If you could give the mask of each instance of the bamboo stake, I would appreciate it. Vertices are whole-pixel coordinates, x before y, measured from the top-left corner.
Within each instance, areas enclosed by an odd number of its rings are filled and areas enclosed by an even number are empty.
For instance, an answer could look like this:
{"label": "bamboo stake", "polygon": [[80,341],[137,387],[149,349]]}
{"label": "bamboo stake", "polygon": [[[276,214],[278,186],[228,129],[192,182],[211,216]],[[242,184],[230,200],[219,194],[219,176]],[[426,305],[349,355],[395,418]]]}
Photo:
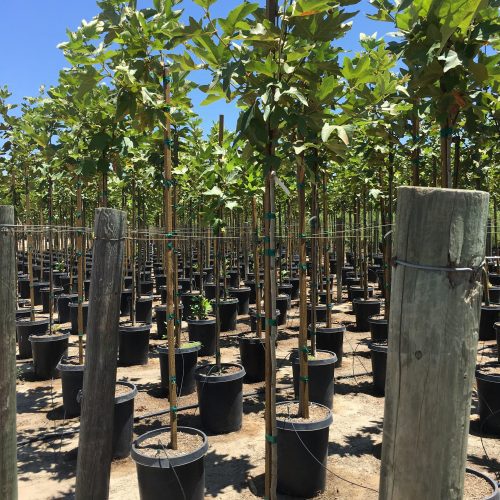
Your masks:
{"label": "bamboo stake", "polygon": [[262,332],[261,317],[262,313],[261,296],[260,269],[260,246],[258,234],[256,199],[254,195],[252,198],[252,228],[254,236],[254,273],[256,305],[256,334],[258,338],[262,338]]}
{"label": "bamboo stake", "polygon": [[177,387],[175,377],[175,332],[174,287],[175,280],[174,259],[172,196],[173,181],[172,176],[172,153],[171,122],[170,117],[171,89],[170,85],[171,81],[170,72],[167,65],[163,65],[163,72],[164,100],[166,106],[164,130],[164,180],[163,199],[165,219],[164,223],[167,241],[165,256],[166,282],[166,307],[167,329],[168,357],[169,374],[170,432],[171,448],[177,450]]}

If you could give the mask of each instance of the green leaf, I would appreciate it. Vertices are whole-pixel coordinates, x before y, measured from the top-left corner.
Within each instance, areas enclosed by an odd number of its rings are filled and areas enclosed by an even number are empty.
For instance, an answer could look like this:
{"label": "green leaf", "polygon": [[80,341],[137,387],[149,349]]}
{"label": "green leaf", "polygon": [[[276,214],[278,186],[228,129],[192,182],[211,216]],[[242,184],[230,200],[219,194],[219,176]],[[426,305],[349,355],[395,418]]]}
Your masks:
{"label": "green leaf", "polygon": [[211,7],[210,6],[214,4],[216,0],[193,0],[193,2],[206,10],[207,10]]}
{"label": "green leaf", "polygon": [[223,197],[223,193],[221,189],[217,186],[215,186],[210,189],[202,193],[204,194],[202,195],[211,196]]}

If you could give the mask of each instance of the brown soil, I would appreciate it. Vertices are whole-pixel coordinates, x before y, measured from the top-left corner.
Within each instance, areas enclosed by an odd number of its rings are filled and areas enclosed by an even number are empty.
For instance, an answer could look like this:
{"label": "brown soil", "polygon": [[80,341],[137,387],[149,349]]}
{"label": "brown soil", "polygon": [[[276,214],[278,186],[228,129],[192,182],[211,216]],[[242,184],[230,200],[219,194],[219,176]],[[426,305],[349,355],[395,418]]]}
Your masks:
{"label": "brown soil", "polygon": [[478,371],[481,373],[487,374],[488,375],[492,375],[500,377],[500,363],[490,363],[492,364],[484,365],[480,366]]}
{"label": "brown soil", "polygon": [[115,389],[115,398],[121,396],[128,394],[133,390],[129,387],[124,385],[118,384],[116,384]]}
{"label": "brown soil", "polygon": [[61,364],[75,366],[80,365],[78,356],[72,356],[68,358],[64,358],[64,362]]}
{"label": "brown soil", "polygon": [[464,490],[464,500],[483,500],[491,495],[493,492],[491,485],[484,479],[477,476],[471,473],[465,473]]}
{"label": "brown soil", "polygon": [[293,421],[295,423],[300,423],[315,422],[323,420],[327,418],[330,412],[326,408],[312,404],[309,405],[309,418],[304,418],[299,415],[299,403],[290,403],[285,405],[279,405],[277,408],[277,413],[276,415],[279,420]]}
{"label": "brown soil", "polygon": [[240,367],[232,365],[225,365],[223,364],[220,371],[215,368],[215,365],[210,365],[203,369],[198,372],[203,373],[206,375],[213,376],[217,376],[233,374],[241,371]]}
{"label": "brown soil", "polygon": [[197,434],[191,434],[183,432],[178,432],[177,437],[177,449],[173,450],[171,447],[170,438],[169,434],[166,432],[142,441],[137,448],[140,452],[142,454],[149,457],[170,458],[190,453],[200,448],[203,444],[203,437]]}
{"label": "brown soil", "polygon": [[330,353],[329,352],[321,351],[317,350],[315,356],[309,355],[308,358],[310,361],[312,360],[331,359],[332,357]]}
{"label": "brown soil", "polygon": [[70,332],[59,331],[54,332],[43,335],[38,335],[35,337],[43,339],[46,338],[55,338],[62,337],[68,333]]}

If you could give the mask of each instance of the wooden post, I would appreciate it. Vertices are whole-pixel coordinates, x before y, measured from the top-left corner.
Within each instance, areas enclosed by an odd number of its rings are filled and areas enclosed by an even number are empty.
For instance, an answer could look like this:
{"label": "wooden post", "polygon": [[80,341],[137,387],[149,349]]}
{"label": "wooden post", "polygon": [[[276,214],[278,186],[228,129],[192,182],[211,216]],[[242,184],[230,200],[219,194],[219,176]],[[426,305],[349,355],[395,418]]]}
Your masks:
{"label": "wooden post", "polygon": [[261,299],[260,266],[260,244],[258,232],[257,218],[256,197],[252,196],[252,229],[254,236],[253,246],[254,260],[254,277],[256,304],[256,334],[258,338],[262,338],[262,327],[261,320],[262,308]]}
{"label": "wooden post", "polygon": [[83,343],[84,328],[83,313],[84,289],[84,259],[86,258],[84,254],[84,244],[83,235],[84,231],[83,224],[83,211],[82,188],[82,181],[80,176],[78,176],[76,184],[77,190],[77,207],[76,218],[78,227],[77,232],[76,244],[77,248],[76,252],[77,260],[77,279],[78,309],[77,313],[78,339],[79,364],[83,364],[84,360]]}
{"label": "wooden post", "polygon": [[96,208],[92,274],[89,302],[86,354],[86,364],[84,374],[82,406],[77,467],[76,500],[90,499],[103,500],[108,499],[110,469],[112,454],[112,440],[118,342],[118,330],[120,310],[120,299],[122,283],[121,270],[124,252],[124,240],[126,232],[126,213],[115,209]]}
{"label": "wooden post", "polygon": [[[481,297],[481,267],[484,257],[489,194],[482,192],[427,188],[399,187],[396,229],[394,240],[391,311],[389,328],[390,336],[387,370],[381,479],[379,498],[385,500],[404,498],[410,500],[433,498],[461,499],[463,495],[472,388],[476,358]],[[446,271],[447,268],[472,268],[467,271]]]}
{"label": "wooden post", "polygon": [[17,268],[15,254],[15,235],[13,227],[8,227],[14,225],[14,206],[0,206],[0,428],[2,432],[2,438],[0,442],[0,498],[8,500],[16,500],[18,496],[17,487],[16,399],[16,328],[15,323],[17,276]]}

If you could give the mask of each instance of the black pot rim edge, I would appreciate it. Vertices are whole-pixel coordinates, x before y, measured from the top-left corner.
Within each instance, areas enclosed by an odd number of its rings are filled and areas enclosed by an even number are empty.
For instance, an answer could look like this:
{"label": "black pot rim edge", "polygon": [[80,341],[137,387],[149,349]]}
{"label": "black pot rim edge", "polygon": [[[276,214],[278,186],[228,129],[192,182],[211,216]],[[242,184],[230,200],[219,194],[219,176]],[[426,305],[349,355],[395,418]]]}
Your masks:
{"label": "black pot rim edge", "polygon": [[39,343],[47,342],[51,342],[56,341],[65,340],[69,338],[71,334],[70,332],[66,332],[68,333],[64,333],[52,335],[44,335],[40,336],[36,335],[30,335],[28,339],[31,342],[41,342]]}
{"label": "black pot rim edge", "polygon": [[497,498],[498,491],[499,489],[497,484],[496,481],[495,481],[485,474],[475,469],[470,468],[468,467],[467,466],[465,470],[467,474],[468,473],[472,474],[483,479],[488,482],[491,486],[493,491],[491,495],[487,496],[484,500],[492,500]]}
{"label": "black pot rim edge", "polygon": [[204,383],[216,383],[227,382],[235,380],[242,379],[246,375],[246,371],[242,365],[238,363],[222,363],[221,366],[235,366],[241,369],[237,372],[225,375],[208,375],[204,373],[200,373],[200,370],[206,369],[209,366],[215,367],[215,364],[208,365],[202,366],[197,368],[195,374],[195,379],[203,382]]}
{"label": "black pot rim edge", "polygon": [[[328,427],[332,424],[333,420],[333,415],[331,410],[325,406],[318,403],[309,402],[309,405],[322,407],[328,411],[328,416],[324,419],[317,421],[294,423],[287,420],[282,420],[276,417],[276,422],[277,428],[281,430],[302,431],[314,431],[322,429]],[[277,407],[281,405],[285,405],[289,404],[294,403],[298,404],[298,401],[286,401],[284,402],[277,403]]]}
{"label": "black pot rim edge", "polygon": [[[176,347],[175,350],[175,354],[182,354],[182,355],[194,352],[197,352],[202,348],[202,344],[192,346],[188,347]],[[167,354],[168,352],[168,347],[158,346],[157,349],[159,354]]]}
{"label": "black pot rim edge", "polygon": [[130,388],[132,390],[131,391],[125,394],[115,397],[114,400],[115,404],[117,404],[125,402],[135,398],[138,392],[136,385],[130,382],[124,381],[116,381],[117,386],[118,385],[122,385]]}
{"label": "black pot rim edge", "polygon": [[182,466],[193,462],[204,456],[208,450],[208,440],[206,434],[199,430],[194,428],[181,426],[177,428],[180,431],[193,431],[188,433],[200,435],[203,439],[203,443],[201,447],[191,452],[178,456],[170,458],[172,459],[164,458],[148,457],[142,454],[136,449],[136,445],[147,438],[166,432],[170,432],[170,427],[163,427],[146,432],[133,441],[131,449],[131,458],[137,463],[141,465],[158,468],[166,468]]}

